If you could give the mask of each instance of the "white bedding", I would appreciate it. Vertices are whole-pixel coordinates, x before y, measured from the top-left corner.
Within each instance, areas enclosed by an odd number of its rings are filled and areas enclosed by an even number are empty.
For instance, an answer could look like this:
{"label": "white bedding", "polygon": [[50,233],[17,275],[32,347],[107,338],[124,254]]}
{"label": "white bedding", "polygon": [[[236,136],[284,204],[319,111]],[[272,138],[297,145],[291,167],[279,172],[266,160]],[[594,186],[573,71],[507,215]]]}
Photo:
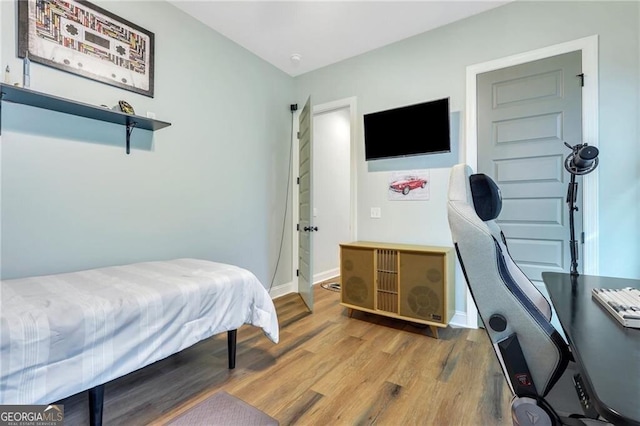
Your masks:
{"label": "white bedding", "polygon": [[270,296],[256,277],[251,272],[235,266],[194,259],[181,259],[169,261],[150,262],[54,275],[2,281],[0,291],[0,404],[43,404],[50,403],[117,378],[178,352],[210,336],[248,324],[261,327],[268,338],[277,344],[279,337],[277,315]]}

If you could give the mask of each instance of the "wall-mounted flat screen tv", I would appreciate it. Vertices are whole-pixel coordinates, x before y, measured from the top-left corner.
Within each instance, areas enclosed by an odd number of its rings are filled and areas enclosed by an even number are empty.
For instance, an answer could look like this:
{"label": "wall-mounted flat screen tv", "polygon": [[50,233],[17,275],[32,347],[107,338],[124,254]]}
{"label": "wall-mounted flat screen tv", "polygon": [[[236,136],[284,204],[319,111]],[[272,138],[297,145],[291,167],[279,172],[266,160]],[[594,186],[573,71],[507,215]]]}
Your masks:
{"label": "wall-mounted flat screen tv", "polygon": [[449,107],[449,98],[427,102],[364,115],[365,160],[370,160],[447,152],[451,150],[450,138]]}

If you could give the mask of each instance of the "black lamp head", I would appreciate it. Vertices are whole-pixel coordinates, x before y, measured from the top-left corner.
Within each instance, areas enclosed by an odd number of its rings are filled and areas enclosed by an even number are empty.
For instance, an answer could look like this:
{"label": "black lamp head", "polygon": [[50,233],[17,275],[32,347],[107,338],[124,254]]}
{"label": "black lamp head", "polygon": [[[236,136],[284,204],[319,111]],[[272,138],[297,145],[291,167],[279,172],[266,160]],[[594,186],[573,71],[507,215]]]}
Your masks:
{"label": "black lamp head", "polygon": [[599,150],[595,147],[584,144],[578,144],[572,147],[565,142],[565,145],[572,149],[572,153],[565,159],[565,167],[568,172],[575,175],[584,175],[589,173],[597,167],[598,161]]}

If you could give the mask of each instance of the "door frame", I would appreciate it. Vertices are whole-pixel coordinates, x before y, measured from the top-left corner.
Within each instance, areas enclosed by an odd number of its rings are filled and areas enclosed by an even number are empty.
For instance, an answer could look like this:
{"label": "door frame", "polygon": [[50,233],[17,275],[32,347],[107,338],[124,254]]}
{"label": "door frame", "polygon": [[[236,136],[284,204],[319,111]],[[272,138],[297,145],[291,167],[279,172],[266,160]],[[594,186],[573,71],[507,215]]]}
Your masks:
{"label": "door frame", "polygon": [[[357,191],[357,176],[356,143],[357,129],[356,125],[357,111],[357,98],[354,96],[330,102],[312,106],[311,120],[318,114],[349,107],[350,127],[350,211],[349,217],[350,219],[350,236],[353,241],[356,241],[357,231]],[[292,233],[292,263],[293,291],[298,292],[298,278],[296,274],[298,267],[298,236],[299,232],[296,228],[299,221],[299,215],[297,207],[299,203],[298,194],[298,185],[292,185],[292,205],[296,207],[293,208]],[[293,141],[295,149],[292,150],[294,156],[292,160],[292,176],[298,176],[299,172],[298,161],[299,163],[297,132],[298,128],[295,128],[293,134]],[[298,110],[295,115],[294,120],[295,126],[299,127],[297,118],[301,112]]]}
{"label": "door frame", "polygon": [[[479,74],[575,51],[582,51],[582,71],[585,76],[585,84],[582,94],[582,136],[584,141],[593,146],[598,147],[598,118],[599,114],[598,101],[598,34],[486,62],[467,66],[466,71],[466,135],[461,152],[465,154],[463,161],[475,170],[477,169],[477,95],[476,78]],[[583,229],[585,236],[582,265],[585,274],[597,275],[599,271],[599,235],[598,200],[599,196],[598,179],[598,168],[583,177],[582,185],[583,197]],[[466,311],[467,327],[478,328],[477,310],[468,288],[466,294]]]}

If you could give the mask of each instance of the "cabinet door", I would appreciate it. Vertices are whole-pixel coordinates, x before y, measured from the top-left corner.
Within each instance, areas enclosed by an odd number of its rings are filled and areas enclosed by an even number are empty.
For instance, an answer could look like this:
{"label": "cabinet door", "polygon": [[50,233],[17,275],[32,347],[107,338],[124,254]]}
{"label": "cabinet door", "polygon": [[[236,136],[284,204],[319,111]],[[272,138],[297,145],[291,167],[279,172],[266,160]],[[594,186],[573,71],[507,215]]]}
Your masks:
{"label": "cabinet door", "polygon": [[444,255],[439,253],[400,252],[399,278],[400,284],[400,315],[407,317],[437,322],[447,321],[445,313],[445,295],[444,288],[445,282]]}
{"label": "cabinet door", "polygon": [[342,303],[370,309],[374,309],[374,250],[366,248],[341,247],[341,299]]}

